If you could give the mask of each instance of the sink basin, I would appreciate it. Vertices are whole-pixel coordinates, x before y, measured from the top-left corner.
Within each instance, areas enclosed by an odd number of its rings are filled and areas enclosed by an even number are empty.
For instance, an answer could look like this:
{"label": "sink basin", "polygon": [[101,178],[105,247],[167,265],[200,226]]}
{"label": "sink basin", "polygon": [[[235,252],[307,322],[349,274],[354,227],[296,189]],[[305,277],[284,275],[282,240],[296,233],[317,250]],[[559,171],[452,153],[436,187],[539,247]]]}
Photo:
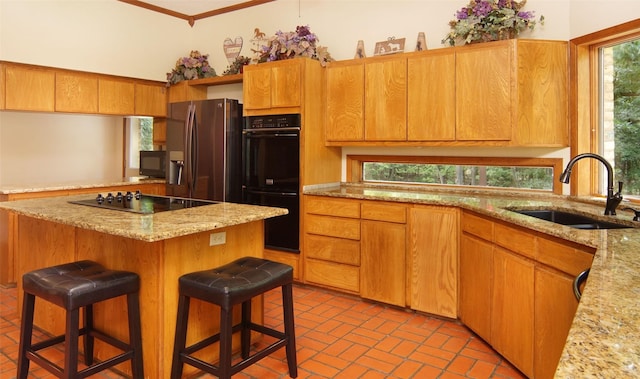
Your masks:
{"label": "sink basin", "polygon": [[631,228],[631,226],[605,221],[579,214],[556,210],[510,210],[514,212],[544,220],[578,229],[586,229],[590,230],[597,229],[612,229]]}

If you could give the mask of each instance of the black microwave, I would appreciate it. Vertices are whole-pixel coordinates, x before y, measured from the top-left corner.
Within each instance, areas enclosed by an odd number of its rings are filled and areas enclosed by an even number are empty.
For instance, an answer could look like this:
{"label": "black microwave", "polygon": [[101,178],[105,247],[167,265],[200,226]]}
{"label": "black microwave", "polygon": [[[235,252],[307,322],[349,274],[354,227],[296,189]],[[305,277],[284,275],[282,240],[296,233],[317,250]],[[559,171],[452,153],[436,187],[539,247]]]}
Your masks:
{"label": "black microwave", "polygon": [[140,151],[139,162],[139,173],[141,176],[145,176],[157,178],[165,178],[166,166],[166,157],[167,151],[162,151],[155,150],[151,151]]}

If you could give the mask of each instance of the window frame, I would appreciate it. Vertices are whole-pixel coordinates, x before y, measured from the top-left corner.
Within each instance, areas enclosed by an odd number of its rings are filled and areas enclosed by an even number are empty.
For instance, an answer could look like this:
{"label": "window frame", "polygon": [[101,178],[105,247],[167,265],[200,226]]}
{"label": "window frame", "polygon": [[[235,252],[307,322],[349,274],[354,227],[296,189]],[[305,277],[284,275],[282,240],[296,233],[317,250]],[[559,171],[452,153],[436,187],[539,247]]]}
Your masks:
{"label": "window frame", "polygon": [[[600,143],[600,124],[601,114],[599,106],[600,63],[599,48],[640,38],[640,18],[619,25],[570,40],[569,44],[570,54],[570,136],[571,156],[589,152],[598,154]],[[573,170],[572,179],[570,183],[570,194],[576,196],[582,196],[605,197],[599,192],[601,166],[597,161],[589,160],[590,164],[577,165]],[[632,198],[631,202],[640,203],[640,199]]]}
{"label": "window frame", "polygon": [[[559,176],[563,170],[563,160],[560,158],[528,158],[506,157],[458,157],[436,156],[407,156],[385,155],[346,155],[346,176],[347,182],[360,184],[365,183],[363,180],[363,162],[401,163],[449,164],[453,165],[508,166],[545,167],[551,167],[553,170],[553,189],[550,191],[545,191],[529,189],[516,189],[520,191],[543,192],[545,193],[562,194],[562,184],[559,180]],[[470,188],[492,190],[504,190],[504,188],[486,187],[468,186]],[[437,184],[438,188],[447,187],[459,189],[463,189],[467,186],[451,186]],[[431,184],[419,183],[406,183],[407,186],[432,186]]]}

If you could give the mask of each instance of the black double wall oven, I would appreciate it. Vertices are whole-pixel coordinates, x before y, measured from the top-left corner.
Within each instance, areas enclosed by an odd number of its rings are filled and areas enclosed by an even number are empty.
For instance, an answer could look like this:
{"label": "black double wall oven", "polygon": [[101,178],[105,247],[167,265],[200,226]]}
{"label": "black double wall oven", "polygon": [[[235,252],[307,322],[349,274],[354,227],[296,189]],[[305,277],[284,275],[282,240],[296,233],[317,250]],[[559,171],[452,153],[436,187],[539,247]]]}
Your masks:
{"label": "black double wall oven", "polygon": [[299,253],[300,249],[299,233],[300,217],[300,162],[300,140],[301,118],[299,114],[288,114],[284,115],[260,116],[249,116],[245,118],[245,125],[243,131],[243,202],[250,204],[284,208],[288,209],[289,214],[265,220],[265,248],[294,253]]}

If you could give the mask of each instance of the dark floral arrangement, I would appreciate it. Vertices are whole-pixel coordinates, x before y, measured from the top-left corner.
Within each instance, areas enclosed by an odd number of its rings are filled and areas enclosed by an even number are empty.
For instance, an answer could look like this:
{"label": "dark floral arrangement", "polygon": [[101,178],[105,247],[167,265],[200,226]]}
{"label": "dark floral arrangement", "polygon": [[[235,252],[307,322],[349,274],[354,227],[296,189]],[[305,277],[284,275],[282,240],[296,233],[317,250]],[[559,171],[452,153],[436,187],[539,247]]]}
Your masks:
{"label": "dark floral arrangement", "polygon": [[198,50],[193,50],[188,57],[183,57],[177,60],[175,67],[171,72],[167,73],[167,86],[186,80],[211,77],[217,76],[215,71],[209,64],[208,60],[209,54],[201,54]]}
{"label": "dark floral arrangement", "polygon": [[309,26],[297,26],[295,32],[286,32],[279,31],[275,33],[275,36],[271,37],[267,40],[267,45],[264,45],[256,52],[258,55],[257,59],[258,63],[288,59],[299,57],[306,57],[320,61],[322,65],[333,60],[329,53],[327,48],[316,44],[319,40],[315,34],[311,32]]}
{"label": "dark floral arrangement", "polygon": [[514,38],[526,29],[533,30],[537,22],[544,25],[544,15],[537,20],[533,11],[521,11],[526,4],[526,0],[518,2],[511,0],[471,0],[468,5],[456,12],[456,19],[449,22],[452,31],[442,40],[443,44],[455,45],[457,40],[466,44]]}
{"label": "dark floral arrangement", "polygon": [[230,66],[224,71],[222,75],[228,75],[237,74],[242,72],[243,66],[247,65],[251,62],[251,58],[246,57],[242,56],[238,56]]}

